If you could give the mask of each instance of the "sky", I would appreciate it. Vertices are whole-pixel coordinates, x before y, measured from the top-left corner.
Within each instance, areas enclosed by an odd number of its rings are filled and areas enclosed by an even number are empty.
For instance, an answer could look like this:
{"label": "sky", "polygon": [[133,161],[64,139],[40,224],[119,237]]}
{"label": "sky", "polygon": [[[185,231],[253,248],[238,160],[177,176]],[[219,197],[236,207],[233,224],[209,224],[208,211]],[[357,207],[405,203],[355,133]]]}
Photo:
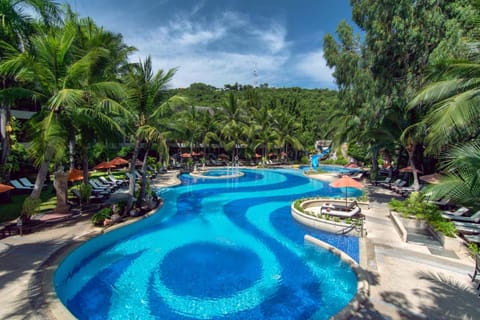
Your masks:
{"label": "sky", "polygon": [[334,35],[336,27],[343,18],[351,24],[351,9],[348,0],[136,0],[65,0],[81,17],[90,16],[99,25],[110,31],[123,34],[125,43],[139,49],[129,58],[133,62],[143,60],[150,54],[155,70],[162,69],[179,68],[171,82],[171,86],[177,88],[188,87],[191,83],[202,82],[222,89],[225,84],[259,84],[267,83],[272,87],[337,88],[331,71],[326,65],[323,55],[323,37],[328,33]]}

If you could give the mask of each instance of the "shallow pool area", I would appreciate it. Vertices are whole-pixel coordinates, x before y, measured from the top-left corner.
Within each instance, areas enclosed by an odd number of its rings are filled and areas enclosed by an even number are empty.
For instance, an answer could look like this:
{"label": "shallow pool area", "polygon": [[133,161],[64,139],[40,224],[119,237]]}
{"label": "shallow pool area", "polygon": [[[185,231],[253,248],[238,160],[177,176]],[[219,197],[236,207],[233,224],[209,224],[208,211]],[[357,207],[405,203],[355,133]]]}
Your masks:
{"label": "shallow pool area", "polygon": [[[304,241],[304,234],[310,234],[342,250],[358,262],[359,252],[358,238],[331,234],[306,228],[294,221],[290,214],[290,202],[301,197],[318,196],[343,197],[345,190],[328,187],[328,183],[307,178],[297,169],[273,169],[269,170],[241,169],[243,176],[229,179],[211,179],[181,174],[182,185],[157,191],[164,200],[164,206],[154,215],[86,242],[66,257],[55,272],[54,282],[58,297],[78,319],[327,319],[342,309],[356,293],[357,280],[353,271],[334,254]],[[348,195],[360,195],[360,190],[348,189]]]}

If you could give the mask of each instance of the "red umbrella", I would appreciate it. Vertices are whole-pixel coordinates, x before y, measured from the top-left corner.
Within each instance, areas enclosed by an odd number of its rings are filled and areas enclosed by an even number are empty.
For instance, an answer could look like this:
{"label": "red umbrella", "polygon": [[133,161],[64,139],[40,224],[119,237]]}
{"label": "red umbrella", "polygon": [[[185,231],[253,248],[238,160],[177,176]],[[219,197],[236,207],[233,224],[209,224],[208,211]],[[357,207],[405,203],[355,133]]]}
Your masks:
{"label": "red umbrella", "polygon": [[[407,166],[407,167],[402,168],[398,171],[401,172],[408,172],[413,173],[413,168],[411,166]],[[415,169],[417,173],[422,173],[422,171],[418,169]]]}
{"label": "red umbrella", "polygon": [[346,165],[343,167],[350,168],[359,168],[359,166],[355,163],[350,163]]}
{"label": "red umbrella", "polygon": [[12,186],[3,184],[0,184],[0,193],[6,192],[11,190],[14,189],[16,189]]}
{"label": "red umbrella", "polygon": [[102,162],[93,167],[94,170],[98,170],[107,169],[115,168],[117,166],[109,162]]}
{"label": "red umbrella", "polygon": [[261,158],[262,156],[260,154],[256,153],[255,156],[255,158]]}
{"label": "red umbrella", "polygon": [[115,165],[115,166],[124,165],[128,164],[128,160],[126,160],[120,157],[116,157],[109,162],[109,163]]}
{"label": "red umbrella", "polygon": [[180,155],[182,156],[180,157],[185,158],[190,158],[191,157],[190,153],[184,153]]}
{"label": "red umbrella", "polygon": [[192,152],[192,156],[199,156],[200,154],[194,151]]}
{"label": "red umbrella", "polygon": [[346,204],[347,206],[347,202],[348,194],[347,196],[348,187],[360,189],[364,187],[364,185],[356,180],[348,176],[345,175],[340,178],[329,184],[332,187],[336,188],[340,188],[345,187],[346,199]]}
{"label": "red umbrella", "polygon": [[78,169],[73,168],[75,169],[70,170],[67,180],[70,181],[70,182],[83,180],[83,171]]}
{"label": "red umbrella", "polygon": [[419,179],[425,182],[432,184],[439,184],[441,180],[444,176],[438,173],[432,173],[434,174],[424,175],[419,177]]}

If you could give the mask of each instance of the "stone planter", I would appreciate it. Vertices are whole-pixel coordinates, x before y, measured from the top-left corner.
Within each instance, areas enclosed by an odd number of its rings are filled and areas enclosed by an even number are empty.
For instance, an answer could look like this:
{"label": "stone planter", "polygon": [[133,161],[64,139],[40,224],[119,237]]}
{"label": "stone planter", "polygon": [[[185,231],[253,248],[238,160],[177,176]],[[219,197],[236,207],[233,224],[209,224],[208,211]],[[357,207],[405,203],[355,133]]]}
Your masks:
{"label": "stone planter", "polygon": [[456,236],[454,237],[448,237],[446,236],[442,233],[435,230],[432,226],[428,225],[428,229],[437,239],[442,245],[444,249],[453,251],[457,251],[461,249],[462,245],[462,242],[460,238]]}

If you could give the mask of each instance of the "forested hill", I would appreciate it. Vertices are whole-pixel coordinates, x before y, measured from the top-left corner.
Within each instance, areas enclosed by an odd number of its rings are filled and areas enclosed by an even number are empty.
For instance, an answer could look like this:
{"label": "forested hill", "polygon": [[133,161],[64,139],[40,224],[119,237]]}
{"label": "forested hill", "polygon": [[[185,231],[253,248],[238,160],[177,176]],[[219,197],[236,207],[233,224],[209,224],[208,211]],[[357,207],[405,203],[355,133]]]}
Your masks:
{"label": "forested hill", "polygon": [[[269,88],[268,85],[262,85],[255,90],[260,100],[260,105],[269,107],[269,109],[276,110],[280,109],[295,118],[301,125],[303,129],[302,140],[311,143],[316,139],[325,138],[330,125],[326,121],[334,109],[337,101],[337,91],[326,89],[305,89],[296,87],[290,88]],[[243,86],[238,84],[228,85],[221,89],[202,83],[194,83],[187,88],[177,89],[171,89],[169,93],[173,95],[177,94],[182,96],[188,98],[190,105],[197,106],[221,107],[227,98],[229,93],[232,92],[241,100],[247,100],[247,92],[252,86]]]}

